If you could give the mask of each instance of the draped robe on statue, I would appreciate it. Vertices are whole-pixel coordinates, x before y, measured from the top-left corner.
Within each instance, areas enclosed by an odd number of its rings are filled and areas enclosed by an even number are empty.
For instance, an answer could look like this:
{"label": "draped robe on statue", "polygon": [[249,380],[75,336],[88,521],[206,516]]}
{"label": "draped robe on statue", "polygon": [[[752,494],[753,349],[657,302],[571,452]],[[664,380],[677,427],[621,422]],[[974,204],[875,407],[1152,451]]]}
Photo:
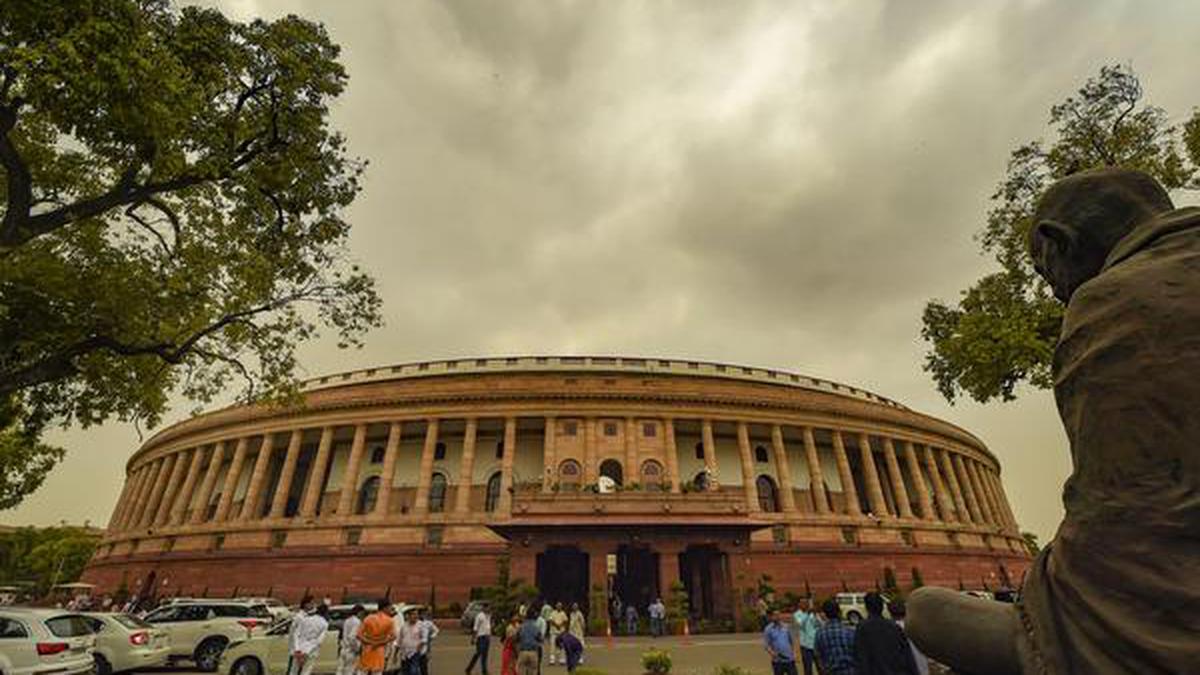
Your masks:
{"label": "draped robe on statue", "polygon": [[1200,209],[1185,207],[1139,225],[1113,248],[1100,274],[1078,288],[1069,302],[1054,359],[1055,395],[1072,453],[1073,471],[1064,488],[1065,517],[1056,536],[1037,559],[1027,579],[1018,612],[1024,629],[1020,649],[1024,672],[1080,675],[1108,673],[1200,673]]}

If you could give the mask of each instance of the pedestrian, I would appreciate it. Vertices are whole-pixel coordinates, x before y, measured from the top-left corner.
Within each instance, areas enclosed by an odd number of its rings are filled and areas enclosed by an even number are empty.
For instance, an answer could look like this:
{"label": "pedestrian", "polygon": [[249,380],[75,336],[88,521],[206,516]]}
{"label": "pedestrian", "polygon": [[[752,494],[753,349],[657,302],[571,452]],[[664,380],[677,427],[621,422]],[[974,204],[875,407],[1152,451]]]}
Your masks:
{"label": "pedestrian", "polygon": [[827,620],[817,631],[814,641],[814,650],[820,672],[824,675],[856,675],[855,635],[854,628],[845,624],[841,619],[839,605],[835,599],[828,599],[821,608]]}
{"label": "pedestrian", "polygon": [[558,648],[558,636],[567,631],[569,618],[563,607],[562,603],[558,602],[555,606],[550,614],[548,639],[551,646],[550,665],[555,665],[557,661],[563,660]]}
{"label": "pedestrian", "polygon": [[[291,661],[288,675],[310,675],[316,663],[319,652],[328,630],[328,609],[322,605],[314,611],[301,613],[293,619],[293,626],[290,632],[290,647]],[[311,608],[312,601],[309,597],[302,605]]]}
{"label": "pedestrian", "polygon": [[396,630],[394,616],[396,611],[389,599],[379,599],[376,611],[365,618],[358,629],[358,640],[361,646],[358,662],[358,671],[365,673],[382,673],[386,666],[388,650],[395,640]]}
{"label": "pedestrian", "polygon": [[572,603],[571,608],[568,630],[586,647],[586,618],[578,603]]}
{"label": "pedestrian", "polygon": [[770,606],[767,600],[764,596],[758,596],[756,603],[756,610],[759,620],[759,631],[764,630],[769,622],[771,617],[770,610]]}
{"label": "pedestrian", "polygon": [[[903,600],[895,600],[888,604],[889,611],[896,624],[901,630],[905,630],[906,605]],[[929,666],[928,659],[910,639],[909,643],[919,675],[929,675]]]}
{"label": "pedestrian", "polygon": [[783,611],[777,611],[764,629],[763,634],[765,648],[771,659],[773,675],[797,675],[795,656],[796,650],[787,621],[788,617]]}
{"label": "pedestrian", "polygon": [[425,633],[421,625],[416,608],[410,608],[404,613],[403,620],[398,627],[396,644],[400,659],[400,675],[421,675],[421,662],[425,644]]}
{"label": "pedestrian", "polygon": [[339,643],[339,654],[337,675],[355,675],[356,665],[361,648],[358,638],[358,632],[367,611],[361,604],[355,604],[350,614],[343,623]]}
{"label": "pedestrian", "polygon": [[544,647],[549,628],[548,615],[548,605],[544,603],[535,606],[540,606],[536,617],[536,621],[541,635],[541,641],[538,647],[538,673],[541,675],[544,657]]}
{"label": "pedestrian", "polygon": [[440,630],[433,620],[429,608],[422,608],[419,612],[420,618],[418,622],[423,632],[423,650],[419,661],[420,671],[420,675],[429,675],[432,646],[434,640],[440,634]]}
{"label": "pedestrian", "polygon": [[815,660],[815,639],[817,631],[820,626],[820,620],[813,606],[812,598],[808,598],[803,606],[797,609],[793,616],[793,620],[798,629],[797,635],[804,675],[813,675]]}
{"label": "pedestrian", "polygon": [[561,650],[564,655],[563,663],[566,667],[568,673],[574,673],[581,662],[584,648],[582,642],[574,635],[569,632],[561,633],[557,638],[556,649]]}
{"label": "pedestrian", "polygon": [[625,606],[625,622],[627,635],[636,635],[638,628],[638,613],[636,608],[632,603]]}
{"label": "pedestrian", "polygon": [[623,604],[619,595],[614,594],[611,600],[610,607],[610,622],[615,625],[619,626],[623,615]]}
{"label": "pedestrian", "polygon": [[902,629],[890,620],[882,616],[884,605],[883,600],[879,593],[872,592],[865,595],[864,602],[868,616],[857,628],[855,639],[855,647],[858,675],[918,675],[917,667],[907,638]]}
{"label": "pedestrian", "polygon": [[521,620],[519,615],[513,615],[505,627],[502,654],[501,675],[516,675],[517,647],[517,635],[521,626]]}
{"label": "pedestrian", "polygon": [[472,631],[472,642],[474,646],[474,652],[471,659],[466,668],[466,673],[471,673],[478,662],[482,675],[488,675],[488,662],[492,627],[490,609],[487,605],[481,605],[474,619]]}
{"label": "pedestrian", "polygon": [[651,635],[655,637],[663,636],[664,632],[664,626],[666,613],[666,609],[660,597],[656,597],[654,601],[648,607]]}
{"label": "pedestrian", "polygon": [[536,609],[531,608],[527,614],[526,619],[518,632],[517,639],[517,675],[536,675],[540,665],[540,656],[543,637],[543,632],[539,623],[540,617]]}

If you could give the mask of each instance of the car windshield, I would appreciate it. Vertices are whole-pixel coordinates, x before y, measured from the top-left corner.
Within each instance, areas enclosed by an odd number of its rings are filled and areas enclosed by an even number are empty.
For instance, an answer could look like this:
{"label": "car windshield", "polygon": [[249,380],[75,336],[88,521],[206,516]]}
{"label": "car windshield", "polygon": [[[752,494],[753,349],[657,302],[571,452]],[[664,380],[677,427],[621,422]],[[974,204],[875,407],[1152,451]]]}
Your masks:
{"label": "car windshield", "polygon": [[67,615],[49,619],[44,622],[46,626],[54,636],[62,638],[86,636],[93,633],[92,627],[85,617],[78,615]]}
{"label": "car windshield", "polygon": [[132,629],[140,629],[150,627],[150,624],[136,617],[129,615],[121,614],[113,617],[117,622],[126,627]]}

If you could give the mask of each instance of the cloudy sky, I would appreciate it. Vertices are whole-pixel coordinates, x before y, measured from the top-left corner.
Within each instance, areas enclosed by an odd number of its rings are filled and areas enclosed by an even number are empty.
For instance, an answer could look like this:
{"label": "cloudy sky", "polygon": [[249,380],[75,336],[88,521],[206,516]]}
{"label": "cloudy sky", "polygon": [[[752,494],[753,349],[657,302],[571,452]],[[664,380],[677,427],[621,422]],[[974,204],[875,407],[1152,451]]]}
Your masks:
{"label": "cloudy sky", "polygon": [[[973,240],[1011,149],[1045,133],[1048,109],[1108,63],[1131,64],[1141,76],[1148,99],[1182,121],[1200,101],[1194,74],[1197,8],[1190,2],[715,2],[437,2],[230,0],[215,3],[239,19],[295,13],[324,22],[343,50],[351,85],[333,114],[356,154],[371,160],[364,193],[351,209],[354,254],[377,276],[388,325],[370,335],[365,350],[343,353],[328,339],[302,348],[307,375],[427,358],[522,353],[614,353],[718,360],[787,369],[859,385],[962,425],[980,435],[1001,459],[1005,486],[1022,525],[1047,539],[1061,518],[1060,487],[1069,470],[1065,441],[1049,393],[1025,390],[1017,403],[947,406],[921,369],[920,312],[928,298],[950,298],[990,267]],[[106,522],[121,485],[124,462],[140,441],[131,425],[56,433],[70,453],[39,493],[0,517],[4,523]]]}

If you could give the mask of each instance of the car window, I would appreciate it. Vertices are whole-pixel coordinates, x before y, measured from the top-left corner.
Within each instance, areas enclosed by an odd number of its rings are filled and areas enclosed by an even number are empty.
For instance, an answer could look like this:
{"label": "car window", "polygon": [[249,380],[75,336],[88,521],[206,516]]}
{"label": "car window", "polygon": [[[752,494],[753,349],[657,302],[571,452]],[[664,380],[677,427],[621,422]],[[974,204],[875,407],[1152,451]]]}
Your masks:
{"label": "car window", "polygon": [[136,617],[129,615],[121,614],[113,617],[117,622],[126,627],[132,629],[141,629],[150,627],[150,624]]}
{"label": "car window", "polygon": [[181,611],[181,607],[169,606],[155,610],[148,614],[145,620],[150,623],[162,623],[178,621]]}
{"label": "car window", "polygon": [[212,618],[215,614],[213,607],[197,605],[187,606],[182,608],[180,621],[203,621]]}
{"label": "car window", "polygon": [[63,638],[70,637],[79,637],[93,634],[93,630],[87,618],[79,615],[66,615],[49,619],[44,622],[46,626],[54,636]]}
{"label": "car window", "polygon": [[248,615],[255,618],[271,619],[273,616],[266,605],[253,605],[248,608]]}
{"label": "car window", "polygon": [[217,617],[245,617],[249,615],[249,611],[247,607],[243,605],[214,605],[211,608]]}
{"label": "car window", "polygon": [[0,618],[0,639],[17,639],[29,637],[28,632],[24,625],[14,620],[6,618]]}
{"label": "car window", "polygon": [[285,635],[289,633],[291,625],[291,619],[277,623],[268,630],[268,635]]}
{"label": "car window", "polygon": [[99,633],[105,630],[107,627],[106,623],[97,618],[91,617],[86,617],[85,619],[94,633]]}

